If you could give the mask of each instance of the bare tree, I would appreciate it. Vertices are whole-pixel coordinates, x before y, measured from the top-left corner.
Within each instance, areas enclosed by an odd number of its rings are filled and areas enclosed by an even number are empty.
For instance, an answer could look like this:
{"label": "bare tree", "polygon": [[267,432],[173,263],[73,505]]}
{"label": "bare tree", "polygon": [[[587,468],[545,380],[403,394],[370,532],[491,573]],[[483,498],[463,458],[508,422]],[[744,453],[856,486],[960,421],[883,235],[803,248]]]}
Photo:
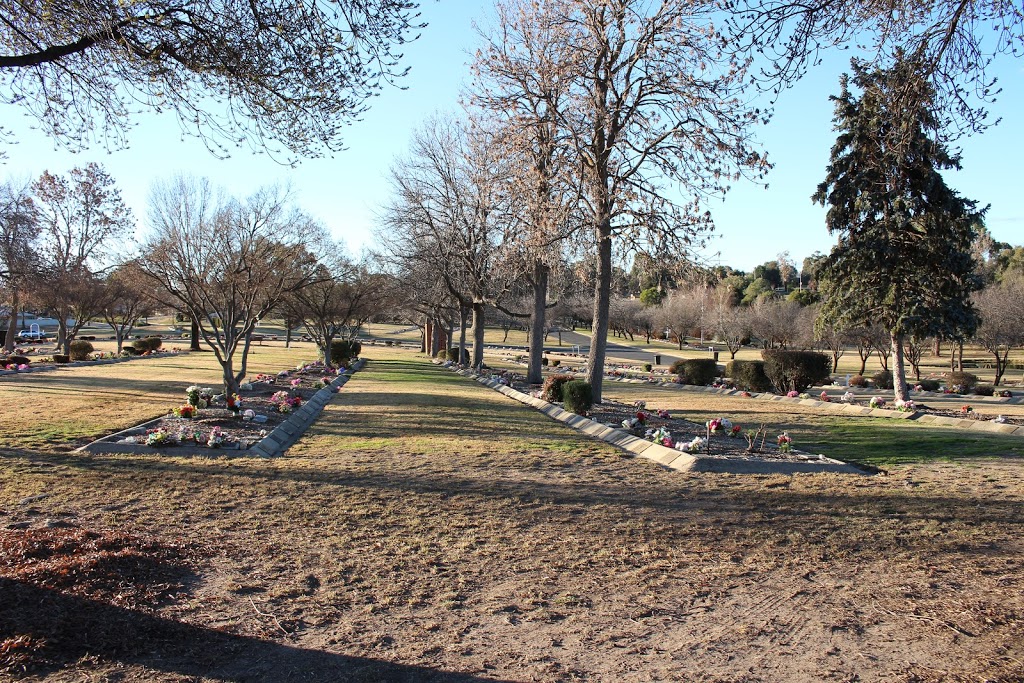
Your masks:
{"label": "bare tree", "polygon": [[110,2],[103,0],[13,0],[0,6],[0,79],[3,102],[24,108],[50,137],[71,148],[85,147],[92,139],[122,147],[139,106],[176,113],[183,130],[199,137],[215,152],[226,157],[230,147],[246,141],[255,149],[274,152],[278,143],[295,155],[309,155],[339,148],[342,127],[366,109],[366,101],[380,90],[380,83],[402,76],[395,50],[418,28],[413,4],[402,0],[343,0],[334,3],[303,0],[232,2],[225,0]]}
{"label": "bare tree", "polygon": [[434,119],[415,135],[410,156],[396,163],[391,173],[394,198],[384,212],[381,238],[395,257],[405,259],[426,259],[463,311],[472,311],[473,347],[472,366],[482,366],[486,306],[500,298],[508,288],[508,279],[503,283],[496,278],[496,263],[503,232],[499,220],[504,213],[498,205],[503,196],[494,148],[487,133],[478,129],[467,131],[453,120]]}
{"label": "bare tree", "polygon": [[[34,185],[41,230],[38,249],[41,269],[33,288],[32,297],[41,305],[51,310],[58,323],[57,344],[66,355],[71,340],[85,321],[84,317],[97,313],[98,296],[96,277],[116,248],[121,247],[134,228],[134,218],[122,199],[112,179],[99,164],[91,163],[70,171],[67,178],[44,172]],[[68,327],[68,319],[73,319],[72,327]]]}
{"label": "bare tree", "polygon": [[[1003,54],[1021,57],[1021,36],[1024,31],[1024,8],[1018,3],[995,0],[935,0],[924,3],[907,0],[738,0],[730,3],[732,43],[739,51],[775,56],[761,69],[761,79],[774,89],[799,77],[824,49],[856,42],[865,54],[873,55],[873,66],[886,66],[899,51],[924,65],[923,73],[937,91],[936,112],[945,112],[940,124],[948,136],[980,130],[989,125],[985,108],[1001,91],[986,71],[996,55]],[[914,110],[920,103],[914,88],[909,82],[906,89],[896,94],[895,110]]]}
{"label": "bare tree", "polygon": [[[815,339],[831,354],[832,360],[832,373],[838,372],[838,367],[839,361],[845,353],[848,345],[851,341],[851,334],[846,330],[833,324],[826,323],[815,326]],[[815,309],[815,315],[818,313]]]}
{"label": "bare tree", "polygon": [[975,295],[975,304],[978,308],[981,319],[981,323],[974,339],[993,356],[995,363],[995,375],[994,384],[999,385],[1006,371],[1009,353],[1012,349],[1024,346],[1024,278],[1019,276],[1005,278],[997,284],[989,286]]}
{"label": "bare tree", "polygon": [[669,330],[677,345],[677,348],[681,350],[687,336],[700,326],[701,314],[701,308],[699,298],[695,296],[693,291],[681,290],[675,290],[670,293],[660,307],[658,320],[659,326]]}
{"label": "bare tree", "polygon": [[904,339],[903,345],[904,349],[904,357],[911,367],[917,381],[921,380],[921,363],[928,340],[911,335]]}
{"label": "bare tree", "polygon": [[10,311],[4,348],[7,353],[12,352],[17,331],[17,314],[20,309],[22,294],[31,275],[38,271],[37,257],[32,245],[39,233],[39,224],[37,210],[32,198],[29,182],[19,183],[9,180],[0,186],[0,280],[9,295]]}
{"label": "bare tree", "polygon": [[[601,401],[611,288],[614,243],[641,246],[669,239],[672,253],[683,254],[711,222],[701,200],[724,193],[728,180],[746,169],[765,170],[765,160],[750,147],[750,127],[759,117],[737,95],[746,76],[744,63],[723,57],[721,37],[711,25],[712,6],[671,0],[650,4],[632,0],[559,0],[552,5],[560,16],[560,67],[571,81],[571,95],[560,113],[574,143],[582,169],[584,212],[593,235],[591,246],[597,256],[592,333],[587,373],[596,403]],[[677,200],[679,189],[687,199]]]}
{"label": "bare tree", "polygon": [[262,189],[244,202],[218,200],[207,181],[180,177],[154,186],[149,203],[150,236],[140,261],[145,273],[197,322],[204,341],[212,348],[222,368],[225,393],[234,393],[246,374],[252,332],[259,320],[275,308],[284,296],[315,280],[317,262],[304,246],[322,239],[320,225],[290,206],[288,195],[277,188]]}
{"label": "bare tree", "polygon": [[133,260],[118,267],[110,273],[102,283],[97,309],[104,321],[112,328],[115,336],[117,353],[121,354],[124,341],[129,333],[141,319],[153,313],[155,300],[151,287],[152,281],[146,277],[137,261]]}
{"label": "bare tree", "polygon": [[366,265],[352,262],[344,253],[342,245],[337,245],[324,251],[333,255],[318,266],[313,282],[286,295],[282,307],[290,319],[301,321],[310,337],[317,344],[321,357],[330,362],[332,341],[336,338],[354,338],[362,326],[381,306],[385,290],[385,281],[382,275],[370,272]]}
{"label": "bare tree", "polygon": [[572,218],[577,192],[570,174],[575,168],[570,146],[565,143],[566,131],[560,123],[560,113],[567,95],[568,79],[559,65],[558,18],[548,5],[539,5],[522,0],[497,3],[497,27],[489,34],[483,34],[485,46],[478,52],[473,66],[476,77],[471,101],[483,115],[498,120],[496,143],[516,169],[507,179],[508,191],[515,199],[509,204],[511,230],[507,231],[503,246],[504,262],[521,271],[533,294],[530,309],[528,381],[539,384],[542,380],[543,344],[547,329],[546,317],[551,271],[562,262],[561,242],[573,232],[577,224]]}

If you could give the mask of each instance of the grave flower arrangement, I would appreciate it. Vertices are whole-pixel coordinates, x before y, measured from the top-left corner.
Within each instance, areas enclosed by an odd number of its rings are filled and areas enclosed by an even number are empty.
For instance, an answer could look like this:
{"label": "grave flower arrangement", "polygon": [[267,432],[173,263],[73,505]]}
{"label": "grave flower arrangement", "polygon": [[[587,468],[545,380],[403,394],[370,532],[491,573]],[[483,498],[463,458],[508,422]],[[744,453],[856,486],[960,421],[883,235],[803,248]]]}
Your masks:
{"label": "grave flower arrangement", "polygon": [[885,399],[876,396],[871,398],[869,402],[869,406],[874,409],[875,408],[883,408],[886,404]]}
{"label": "grave flower arrangement", "polygon": [[186,419],[192,419],[196,416],[197,408],[193,405],[187,403],[177,407],[172,408],[172,412],[175,417]]}
{"label": "grave flower arrangement", "polygon": [[292,412],[296,408],[300,407],[302,403],[301,397],[292,396],[286,391],[279,391],[272,395],[270,401],[277,406],[278,412],[287,414]]}
{"label": "grave flower arrangement", "polygon": [[699,436],[697,436],[690,441],[680,441],[676,443],[676,449],[685,452],[697,452],[706,444],[706,440]]}
{"label": "grave flower arrangement", "polygon": [[894,401],[893,406],[897,411],[904,412],[913,412],[916,410],[916,406],[913,400],[906,400],[898,399]]}
{"label": "grave flower arrangement", "polygon": [[788,433],[784,432],[778,436],[777,439],[778,446],[781,453],[790,453],[792,446],[792,437],[788,435]]}
{"label": "grave flower arrangement", "polygon": [[145,441],[146,445],[154,447],[169,445],[174,442],[168,431],[162,428],[147,430]]}
{"label": "grave flower arrangement", "polygon": [[220,427],[214,427],[212,428],[207,441],[207,446],[213,448],[218,448],[222,446],[225,440]]}

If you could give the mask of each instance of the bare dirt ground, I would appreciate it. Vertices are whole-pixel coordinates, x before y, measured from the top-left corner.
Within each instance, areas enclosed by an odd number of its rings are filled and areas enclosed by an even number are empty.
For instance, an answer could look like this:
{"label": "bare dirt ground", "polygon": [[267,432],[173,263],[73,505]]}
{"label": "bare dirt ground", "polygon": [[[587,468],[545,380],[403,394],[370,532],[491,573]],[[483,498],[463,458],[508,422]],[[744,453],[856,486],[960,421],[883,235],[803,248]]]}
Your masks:
{"label": "bare dirt ground", "polygon": [[[400,359],[370,364],[331,402],[313,429],[282,459],[77,456],[0,447],[0,661],[0,677],[31,680],[350,681],[1024,681],[1024,463],[1011,459],[892,468],[887,476],[807,475],[737,476],[670,472],[585,438],[497,394],[440,369]],[[66,573],[58,583],[30,568],[42,559]]]}

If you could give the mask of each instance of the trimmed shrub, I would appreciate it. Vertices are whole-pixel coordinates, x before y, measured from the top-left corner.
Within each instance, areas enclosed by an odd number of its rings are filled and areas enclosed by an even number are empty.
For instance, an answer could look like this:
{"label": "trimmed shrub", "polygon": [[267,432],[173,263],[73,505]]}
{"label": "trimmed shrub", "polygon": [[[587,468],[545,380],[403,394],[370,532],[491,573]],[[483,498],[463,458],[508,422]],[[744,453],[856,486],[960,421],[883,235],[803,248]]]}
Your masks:
{"label": "trimmed shrub", "polygon": [[162,344],[162,340],[160,337],[150,336],[134,340],[133,346],[136,354],[141,354],[154,351],[160,348]]}
{"label": "trimmed shrub", "polygon": [[[347,365],[353,357],[357,356],[361,348],[358,342],[344,339],[332,340],[330,350],[330,362],[334,365]],[[447,358],[448,349],[441,349],[436,356],[439,358]]]}
{"label": "trimmed shrub", "polygon": [[683,383],[692,385],[703,386],[709,385],[714,382],[718,375],[718,363],[712,359],[706,358],[699,359],[686,359],[673,363],[672,368],[679,367],[675,372]]}
{"label": "trimmed shrub", "polygon": [[685,359],[681,359],[674,361],[670,367],[670,373],[677,375],[683,375],[686,361]]}
{"label": "trimmed shrub", "polygon": [[6,362],[9,364],[20,365],[24,364],[26,365],[31,363],[31,359],[25,356],[21,355],[11,355],[7,357]]}
{"label": "trimmed shrub", "polygon": [[757,392],[766,392],[771,390],[772,386],[764,370],[765,362],[761,361],[733,360],[728,364],[726,373],[737,387],[746,391]]}
{"label": "trimmed shrub", "polygon": [[70,356],[66,354],[54,354],[53,359],[56,364],[65,364],[70,362]]}
{"label": "trimmed shrub", "polygon": [[71,361],[76,361],[87,360],[94,349],[93,345],[89,341],[82,339],[75,339],[69,343],[69,353]]}
{"label": "trimmed shrub", "polygon": [[[458,362],[459,354],[459,347],[449,347],[444,354],[445,358],[449,361],[454,362]],[[441,355],[441,353],[438,354]]]}
{"label": "trimmed shrub", "polygon": [[546,357],[542,357],[541,360],[541,365],[545,367],[549,365],[549,359]]}
{"label": "trimmed shrub", "polygon": [[823,353],[808,351],[778,350],[766,350],[761,353],[765,361],[764,372],[778,393],[786,393],[790,391],[804,392],[811,386],[824,383],[831,379],[831,358]]}
{"label": "trimmed shrub", "polygon": [[136,351],[135,347],[132,345],[126,345],[122,347],[122,351],[121,353],[122,357],[129,356],[139,355],[140,352]]}
{"label": "trimmed shrub", "polygon": [[995,387],[991,385],[978,385],[974,390],[974,394],[981,396],[993,396],[995,393]]}
{"label": "trimmed shrub", "polygon": [[971,393],[978,384],[978,380],[977,376],[971,373],[961,372],[951,372],[947,378],[947,387],[952,391],[956,393],[965,394]]}
{"label": "trimmed shrub", "polygon": [[644,371],[647,372],[651,372],[654,366],[650,363],[645,363],[643,366]]}
{"label": "trimmed shrub", "polygon": [[890,390],[894,387],[892,374],[891,371],[880,370],[871,377],[874,387],[878,389]]}
{"label": "trimmed shrub", "polygon": [[866,388],[868,383],[867,379],[863,376],[858,374],[851,377],[849,381],[849,386],[853,387]]}
{"label": "trimmed shrub", "polygon": [[924,379],[917,383],[923,391],[936,392],[940,389],[940,383],[938,380],[930,379]]}
{"label": "trimmed shrub", "polygon": [[564,374],[550,375],[544,382],[542,396],[543,400],[550,402],[561,402],[564,400],[563,393],[563,388],[565,384],[575,379],[572,375]]}
{"label": "trimmed shrub", "polygon": [[550,366],[553,367],[557,367],[561,364],[559,359],[554,359],[550,361]]}
{"label": "trimmed shrub", "polygon": [[565,409],[571,412],[581,415],[586,415],[592,407],[593,403],[593,394],[591,385],[587,382],[582,380],[573,380],[563,384],[562,389]]}

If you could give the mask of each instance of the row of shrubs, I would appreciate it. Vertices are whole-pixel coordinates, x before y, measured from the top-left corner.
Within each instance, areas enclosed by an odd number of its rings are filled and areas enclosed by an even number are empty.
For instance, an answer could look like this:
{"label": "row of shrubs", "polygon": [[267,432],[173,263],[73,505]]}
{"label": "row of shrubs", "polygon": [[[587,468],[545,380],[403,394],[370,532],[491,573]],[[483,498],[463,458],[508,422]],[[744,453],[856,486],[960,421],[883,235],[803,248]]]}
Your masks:
{"label": "row of shrubs", "polygon": [[[795,390],[801,392],[811,386],[829,381],[831,376],[831,360],[826,354],[807,351],[767,350],[762,353],[763,361],[734,360],[729,363],[725,372],[739,388],[749,391],[759,392],[774,391],[784,393]],[[674,362],[670,371],[679,376],[681,382],[694,385],[711,385],[719,375],[719,366],[713,359],[685,359]]]}
{"label": "row of shrubs", "polygon": [[[977,376],[971,373],[963,372],[952,372],[947,376],[945,384],[953,393],[964,394],[973,394],[983,396],[993,396],[997,389],[991,385],[981,385]],[[870,384],[879,389],[893,389],[892,374],[887,371],[879,371],[870,378]],[[934,379],[923,379],[916,383],[923,391],[936,392],[941,390],[942,383]],[[868,379],[861,375],[855,375],[850,378],[849,384],[853,387],[866,387],[870,385]]]}
{"label": "row of shrubs", "polygon": [[[737,360],[731,361],[726,368],[725,373],[739,389],[755,392],[773,391],[782,394],[792,391],[803,392],[812,386],[823,384],[831,381],[831,360],[826,354],[808,351],[776,350],[767,350],[762,353],[763,361]],[[685,359],[674,362],[670,371],[679,376],[681,382],[693,385],[704,386],[712,384],[719,375],[719,366],[711,359]],[[956,393],[993,396],[996,388],[989,385],[978,385],[978,376],[965,372],[953,372],[946,378],[946,386]],[[872,385],[878,389],[891,390],[894,386],[891,372],[879,371],[870,378]],[[939,380],[925,379],[917,383],[925,391],[938,391],[941,387]],[[868,387],[868,379],[860,375],[854,375],[848,384],[853,387]]]}

